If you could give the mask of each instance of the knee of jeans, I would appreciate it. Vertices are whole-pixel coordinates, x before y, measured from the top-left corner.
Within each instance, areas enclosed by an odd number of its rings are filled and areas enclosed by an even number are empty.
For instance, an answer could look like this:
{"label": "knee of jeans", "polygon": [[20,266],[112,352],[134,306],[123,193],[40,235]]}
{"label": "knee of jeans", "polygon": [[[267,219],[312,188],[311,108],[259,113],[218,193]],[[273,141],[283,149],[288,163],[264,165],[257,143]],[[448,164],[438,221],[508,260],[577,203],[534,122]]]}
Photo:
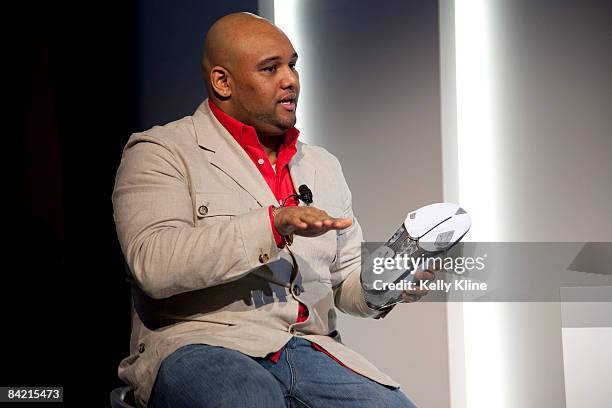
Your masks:
{"label": "knee of jeans", "polygon": [[214,390],[210,388],[207,389],[207,395],[203,399],[207,401],[206,406],[213,406],[223,408],[247,407],[252,408],[285,408],[285,396],[279,384],[272,378],[253,376],[247,378],[243,377],[239,378],[229,379],[230,383],[225,386],[216,387]]}
{"label": "knee of jeans", "polygon": [[203,347],[209,347],[197,344],[192,344],[182,347],[167,356],[162,362],[157,373],[153,390],[162,389],[168,391],[180,390],[185,383],[191,382],[195,372],[199,372],[199,366],[204,365],[204,360],[193,356],[201,352]]}
{"label": "knee of jeans", "polygon": [[235,406],[264,407],[285,407],[285,396],[279,384],[272,378],[261,378],[253,377],[241,383],[239,389],[240,392],[234,395],[235,401]]}
{"label": "knee of jeans", "polygon": [[[207,347],[201,348],[197,346],[185,346],[166,358],[160,366],[154,386],[152,396],[155,401],[169,401],[188,400],[199,403],[221,407],[284,407],[284,393],[274,377],[253,361],[251,368],[248,364],[240,369],[238,365],[228,361],[221,365],[217,365],[211,371],[210,360],[200,352],[206,351],[213,354],[215,350]],[[266,375],[262,375],[256,370],[250,370],[254,367],[258,367]]]}

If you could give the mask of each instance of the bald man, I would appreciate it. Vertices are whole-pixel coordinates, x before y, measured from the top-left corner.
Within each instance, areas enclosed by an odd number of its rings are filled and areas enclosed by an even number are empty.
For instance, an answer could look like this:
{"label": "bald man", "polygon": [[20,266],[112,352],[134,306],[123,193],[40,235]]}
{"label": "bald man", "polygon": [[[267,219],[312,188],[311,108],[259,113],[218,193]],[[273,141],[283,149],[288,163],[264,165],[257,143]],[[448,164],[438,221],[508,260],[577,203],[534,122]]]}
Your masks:
{"label": "bald man", "polygon": [[[363,298],[360,276],[362,230],[352,213],[351,196],[337,159],[324,149],[299,142],[295,124],[300,85],[296,66],[298,55],[283,32],[266,20],[243,12],[222,17],[208,30],[202,64],[208,96],[192,116],[130,136],[117,175],[113,196],[114,214],[118,236],[132,279],[133,313],[131,352],[120,364],[119,376],[133,387],[137,405],[156,407],[413,407],[396,382],[342,343],[336,325],[336,309],[355,316],[381,318],[390,311],[369,309]],[[405,299],[414,300],[425,294],[418,292]],[[433,279],[427,271],[417,278]]]}

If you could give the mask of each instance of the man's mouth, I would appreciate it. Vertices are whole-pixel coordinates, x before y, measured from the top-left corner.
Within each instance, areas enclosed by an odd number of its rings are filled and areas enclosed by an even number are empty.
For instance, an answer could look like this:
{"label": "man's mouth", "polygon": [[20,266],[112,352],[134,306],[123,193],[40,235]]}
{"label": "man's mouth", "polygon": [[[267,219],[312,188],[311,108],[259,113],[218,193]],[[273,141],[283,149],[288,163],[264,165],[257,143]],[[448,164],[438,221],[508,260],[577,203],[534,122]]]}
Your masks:
{"label": "man's mouth", "polygon": [[279,102],[283,107],[289,111],[295,111],[296,107],[297,97],[295,94],[290,94],[280,99]]}

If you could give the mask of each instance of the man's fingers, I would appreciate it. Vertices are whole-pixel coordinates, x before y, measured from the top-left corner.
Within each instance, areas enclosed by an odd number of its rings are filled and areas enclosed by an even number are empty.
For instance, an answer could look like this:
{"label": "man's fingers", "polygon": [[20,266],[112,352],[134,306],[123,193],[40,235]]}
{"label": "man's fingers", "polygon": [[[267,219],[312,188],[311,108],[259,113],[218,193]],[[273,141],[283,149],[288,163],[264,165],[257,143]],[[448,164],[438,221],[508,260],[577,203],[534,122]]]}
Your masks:
{"label": "man's fingers", "polygon": [[306,223],[311,227],[313,226],[318,228],[322,226],[324,224],[323,223],[322,219],[318,216],[314,214],[304,214],[300,217],[302,221]]}
{"label": "man's fingers", "polygon": [[323,226],[327,227],[329,228],[333,226],[334,222],[334,220],[330,218],[323,220]]}
{"label": "man's fingers", "polygon": [[425,290],[424,293],[419,293],[419,291],[405,291],[400,294],[402,301],[403,301],[407,303],[417,302],[418,301],[424,296],[428,293]]}
{"label": "man's fingers", "polygon": [[419,301],[422,297],[427,295],[428,291],[426,288],[421,289],[418,283],[424,281],[431,281],[435,280],[435,273],[428,271],[419,271],[415,272],[414,277],[414,282],[417,283],[416,288],[412,290],[407,290],[401,293],[401,297],[403,301],[409,303]]}
{"label": "man's fingers", "polygon": [[334,219],[333,220],[333,228],[336,229],[344,229],[350,227],[352,224],[352,220],[345,218],[336,218]]}
{"label": "man's fingers", "polygon": [[313,207],[299,207],[283,207],[277,213],[275,224],[278,230],[283,234],[288,234],[292,233],[304,236],[313,237],[321,235],[332,229],[337,230],[343,229],[352,225],[352,220],[343,218],[333,218],[326,211]]}
{"label": "man's fingers", "polygon": [[417,271],[414,276],[416,281],[421,281],[428,280],[430,281],[435,280],[435,275],[433,272],[425,271]]}
{"label": "man's fingers", "polygon": [[308,214],[301,217],[301,221],[305,222],[311,227],[321,228],[322,227],[327,230],[332,229],[343,229],[348,227],[352,225],[352,221],[348,219],[334,218],[330,218],[329,216],[325,216],[325,218],[319,218],[313,215]]}
{"label": "man's fingers", "polygon": [[414,280],[420,281],[418,280],[424,280],[425,276],[425,272],[423,271],[416,271],[414,275]]}
{"label": "man's fingers", "polygon": [[308,228],[308,223],[304,222],[301,218],[297,217],[293,217],[290,221],[291,221],[291,223],[295,228],[296,229],[300,230],[304,230]]}
{"label": "man's fingers", "polygon": [[404,298],[409,299],[405,301],[416,301],[420,299],[422,297],[427,295],[429,290],[425,289],[421,289],[417,288],[417,289],[403,291],[401,295],[403,299]]}

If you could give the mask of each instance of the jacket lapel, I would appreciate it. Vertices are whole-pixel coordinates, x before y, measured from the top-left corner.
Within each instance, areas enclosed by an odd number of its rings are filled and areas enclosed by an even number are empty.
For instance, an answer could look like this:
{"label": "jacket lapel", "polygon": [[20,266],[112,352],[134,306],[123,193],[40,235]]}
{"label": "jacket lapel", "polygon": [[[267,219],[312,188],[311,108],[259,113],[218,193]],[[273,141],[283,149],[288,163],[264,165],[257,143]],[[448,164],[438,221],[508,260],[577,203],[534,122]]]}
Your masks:
{"label": "jacket lapel", "polygon": [[263,177],[245,151],[216,119],[211,111],[206,99],[198,108],[193,117],[198,142],[199,146],[214,153],[210,161],[212,165],[218,168],[232,178],[236,183],[253,197],[261,206],[276,205],[276,199]]}
{"label": "jacket lapel", "polygon": [[307,185],[313,193],[313,198],[316,198],[316,190],[315,179],[316,169],[313,164],[309,162],[308,156],[304,155],[303,148],[304,144],[298,141],[297,146],[297,151],[293,158],[289,161],[289,169],[292,179],[295,191],[299,193],[299,186],[303,184]]}

